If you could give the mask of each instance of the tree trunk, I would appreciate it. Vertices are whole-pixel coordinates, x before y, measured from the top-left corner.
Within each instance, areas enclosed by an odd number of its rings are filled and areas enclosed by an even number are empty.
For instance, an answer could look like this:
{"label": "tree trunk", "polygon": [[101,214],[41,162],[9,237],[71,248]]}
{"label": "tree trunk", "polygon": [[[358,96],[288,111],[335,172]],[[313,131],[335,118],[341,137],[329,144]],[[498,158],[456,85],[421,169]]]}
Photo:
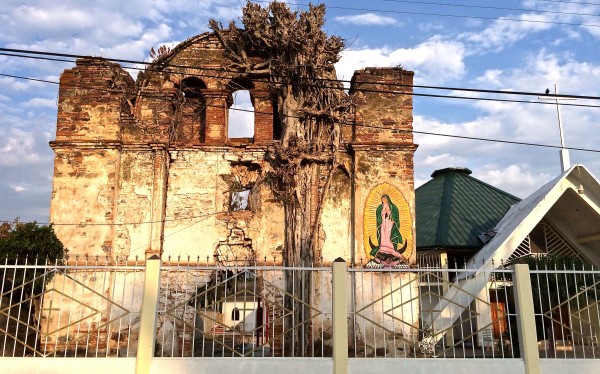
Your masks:
{"label": "tree trunk", "polygon": [[[313,195],[315,190],[313,186],[318,182],[318,164],[308,164],[300,166],[295,177],[297,183],[296,192],[297,202],[293,201],[284,204],[285,216],[285,236],[286,242],[284,258],[285,265],[294,267],[309,268],[313,266],[315,257],[311,234],[314,223],[314,202],[319,199]],[[286,336],[286,352],[294,356],[306,356],[310,354],[308,347],[312,346],[310,341],[311,315],[312,291],[311,272],[307,270],[294,270],[286,272],[286,298],[285,305],[286,309],[292,311],[286,321],[286,326],[295,329]]]}
{"label": "tree trunk", "polygon": [[[325,10],[325,5],[312,6],[306,11],[293,11],[285,4],[274,2],[265,7],[249,2],[243,9],[242,21],[245,29],[240,29],[232,22],[226,32],[222,25],[214,20],[210,20],[210,27],[215,33],[231,62],[231,67],[239,72],[269,79],[273,95],[276,100],[282,127],[281,141],[274,148],[269,160],[272,167],[273,190],[284,206],[285,246],[283,257],[283,265],[305,268],[286,272],[284,306],[286,310],[284,334],[285,355],[304,356],[311,353],[306,347],[312,347],[310,327],[312,295],[311,272],[303,269],[314,266],[317,250],[317,236],[323,200],[332,174],[331,170],[336,167],[335,154],[340,143],[341,125],[347,117],[351,102],[344,92],[341,84],[332,83],[336,80],[334,63],[338,61],[345,44],[342,38],[328,36],[323,30]],[[327,179],[322,189],[320,182],[321,171],[327,171]],[[321,170],[324,165],[328,170]]]}

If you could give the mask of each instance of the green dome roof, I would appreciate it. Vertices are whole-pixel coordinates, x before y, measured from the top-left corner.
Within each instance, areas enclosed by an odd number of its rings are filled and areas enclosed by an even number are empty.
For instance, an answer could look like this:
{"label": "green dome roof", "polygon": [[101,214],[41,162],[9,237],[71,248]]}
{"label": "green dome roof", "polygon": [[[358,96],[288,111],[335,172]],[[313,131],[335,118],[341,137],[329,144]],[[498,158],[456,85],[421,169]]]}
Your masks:
{"label": "green dome roof", "polygon": [[484,243],[478,237],[495,226],[513,204],[518,203],[520,199],[499,189],[470,176],[472,170],[462,167],[453,167],[437,170],[433,173],[431,180],[415,190],[416,208],[416,223],[417,249],[432,249],[436,248],[455,249],[480,249]]}

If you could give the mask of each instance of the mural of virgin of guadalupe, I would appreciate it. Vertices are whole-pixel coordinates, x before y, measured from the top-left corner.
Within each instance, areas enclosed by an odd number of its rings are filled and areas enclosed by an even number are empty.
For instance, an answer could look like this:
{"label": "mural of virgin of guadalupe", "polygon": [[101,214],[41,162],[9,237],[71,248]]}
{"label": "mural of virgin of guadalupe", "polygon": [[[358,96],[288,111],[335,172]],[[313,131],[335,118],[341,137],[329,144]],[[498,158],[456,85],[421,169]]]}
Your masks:
{"label": "mural of virgin of guadalupe", "polygon": [[370,267],[396,267],[404,263],[404,259],[402,254],[407,248],[408,241],[404,241],[400,232],[400,216],[398,207],[394,204],[389,195],[383,194],[381,197],[381,204],[377,207],[375,212],[377,228],[376,233],[378,245],[374,244],[369,236],[369,244],[371,248],[370,254],[373,258],[367,266]]}

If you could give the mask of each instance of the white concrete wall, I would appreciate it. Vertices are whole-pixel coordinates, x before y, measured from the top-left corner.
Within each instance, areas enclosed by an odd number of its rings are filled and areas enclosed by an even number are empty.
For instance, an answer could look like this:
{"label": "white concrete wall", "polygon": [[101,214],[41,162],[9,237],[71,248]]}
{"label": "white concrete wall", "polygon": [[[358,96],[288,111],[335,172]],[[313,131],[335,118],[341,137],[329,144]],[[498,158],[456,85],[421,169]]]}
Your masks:
{"label": "white concrete wall", "polygon": [[540,368],[542,374],[568,373],[585,374],[597,374],[600,370],[600,361],[597,359],[540,359]]}
{"label": "white concrete wall", "polygon": [[[332,373],[333,361],[327,358],[298,358],[294,359],[278,358],[222,358],[200,359],[178,358],[157,358],[152,361],[151,373],[161,373],[170,372],[183,374],[187,373],[216,372],[227,373],[242,372],[246,374],[280,374],[283,370],[287,374],[303,374],[307,372],[322,373]],[[524,365],[520,359],[485,360],[479,359],[350,359],[348,374],[404,372],[430,374],[442,373],[483,374],[507,373],[516,374],[524,373]],[[106,359],[100,358],[0,358],[0,365],[4,374],[49,374],[58,373],[63,374],[84,372],[88,374],[112,372],[113,373],[135,373],[135,358]],[[562,373],[575,372],[579,374],[597,374],[600,363],[596,360],[575,360],[541,359],[541,373]]]}
{"label": "white concrete wall", "polygon": [[353,374],[376,373],[396,373],[427,374],[434,374],[438,373],[443,374],[453,373],[468,374],[507,374],[505,373],[518,374],[525,373],[523,361],[518,359],[430,359],[407,358],[409,359],[350,359],[348,373]]}
{"label": "white concrete wall", "polygon": [[[331,373],[333,369],[333,360],[329,358],[212,358],[208,359],[188,358],[156,358],[152,361],[150,373],[176,373],[180,374],[191,373],[207,373],[214,372],[223,373],[266,374],[280,374],[284,371],[286,374]],[[450,373],[473,374],[518,374],[525,373],[522,359],[421,359],[417,358],[401,359],[351,359],[348,366],[348,374],[382,373],[403,372],[414,374],[446,374]],[[135,358],[0,358],[0,365],[3,374],[53,374],[84,373],[89,374],[102,373],[135,373]],[[596,374],[600,365],[599,360],[567,359],[540,359],[541,374],[567,373],[588,374]]]}

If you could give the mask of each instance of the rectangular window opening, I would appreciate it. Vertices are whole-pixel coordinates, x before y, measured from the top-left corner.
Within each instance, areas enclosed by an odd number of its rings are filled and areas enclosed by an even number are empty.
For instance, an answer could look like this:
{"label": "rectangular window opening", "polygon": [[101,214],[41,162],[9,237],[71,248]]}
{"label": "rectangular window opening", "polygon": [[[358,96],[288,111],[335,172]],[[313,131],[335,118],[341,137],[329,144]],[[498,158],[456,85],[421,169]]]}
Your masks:
{"label": "rectangular window opening", "polygon": [[249,189],[245,189],[237,191],[232,191],[230,199],[230,211],[236,211],[249,210],[249,199],[251,188],[247,188]]}

